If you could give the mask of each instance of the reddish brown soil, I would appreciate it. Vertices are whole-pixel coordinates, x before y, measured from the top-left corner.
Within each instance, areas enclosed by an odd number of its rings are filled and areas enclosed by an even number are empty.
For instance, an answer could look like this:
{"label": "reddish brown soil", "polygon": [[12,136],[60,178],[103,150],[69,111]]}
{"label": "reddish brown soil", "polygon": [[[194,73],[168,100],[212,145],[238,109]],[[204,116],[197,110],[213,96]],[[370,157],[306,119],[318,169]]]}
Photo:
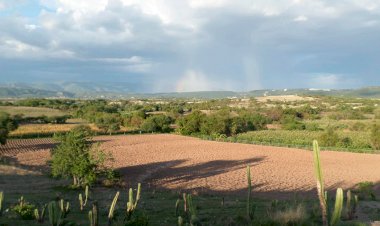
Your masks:
{"label": "reddish brown soil", "polygon": [[[286,194],[297,192],[308,194],[315,186],[312,156],[312,152],[298,149],[207,141],[194,138],[172,135],[131,135],[129,136],[108,136],[98,137],[94,140],[101,141],[103,149],[111,152],[115,158],[114,167],[120,169],[126,181],[133,183],[137,182],[148,183],[159,188],[180,189],[192,189],[217,192],[234,192],[245,191],[247,183],[246,174],[246,166],[250,164],[253,185],[255,192],[271,195]],[[362,181],[371,181],[376,183],[380,182],[380,155],[324,151],[321,155],[326,186],[330,189],[338,187],[349,188]],[[5,146],[0,147],[0,152],[5,153],[9,156],[13,156],[22,165],[30,165],[36,167],[44,165],[49,156],[49,149],[52,145],[52,139],[40,139],[39,140],[17,141],[11,141]]]}

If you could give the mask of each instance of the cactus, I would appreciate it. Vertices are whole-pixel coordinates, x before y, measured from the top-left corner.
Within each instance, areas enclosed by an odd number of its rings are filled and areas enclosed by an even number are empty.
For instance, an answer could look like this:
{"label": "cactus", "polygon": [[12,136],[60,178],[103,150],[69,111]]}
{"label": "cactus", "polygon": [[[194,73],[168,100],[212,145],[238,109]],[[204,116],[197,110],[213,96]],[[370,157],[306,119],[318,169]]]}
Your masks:
{"label": "cactus", "polygon": [[254,205],[252,204],[251,195],[252,191],[251,178],[250,168],[251,167],[247,166],[247,180],[248,186],[246,210],[247,212],[247,217],[249,221],[252,221],[254,217]]}
{"label": "cactus", "polygon": [[185,201],[185,205],[184,208],[188,211],[186,212],[185,213],[187,218],[186,219],[190,222],[185,224],[184,224],[184,220],[180,215],[178,218],[178,225],[190,225],[190,226],[199,225],[199,221],[197,215],[196,208],[193,202],[193,197],[189,194],[185,194],[184,192],[183,196]]}
{"label": "cactus", "polygon": [[25,204],[25,200],[23,196],[21,196],[19,200],[18,200],[20,208],[21,206],[22,208]]}
{"label": "cactus", "polygon": [[178,216],[179,216],[179,211],[180,199],[177,199],[175,206],[175,215]]}
{"label": "cactus", "polygon": [[136,195],[136,199],[135,201],[133,195],[133,190],[131,187],[129,190],[129,200],[127,204],[127,211],[126,216],[128,221],[129,220],[135,210],[136,210],[138,203],[140,199],[141,191],[141,183],[138,183],[137,193]]}
{"label": "cactus", "polygon": [[38,221],[36,222],[42,223],[44,222],[45,214],[47,206],[46,204],[42,206],[41,212],[38,212],[40,211],[36,208],[34,211],[34,213],[35,219]]}
{"label": "cactus", "polygon": [[178,226],[184,226],[184,221],[182,217],[180,215],[178,218]]}
{"label": "cactus", "polygon": [[120,192],[118,191],[115,196],[111,204],[108,216],[108,226],[110,226],[112,223],[112,219],[113,221],[115,207],[119,196]]}
{"label": "cactus", "polygon": [[90,226],[98,226],[98,207],[96,202],[94,202],[92,206],[92,210],[89,211],[89,216]]}
{"label": "cactus", "polygon": [[2,214],[3,208],[4,194],[1,190],[0,195],[0,217]]}
{"label": "cactus", "polygon": [[315,171],[317,182],[317,188],[319,201],[322,214],[322,220],[323,226],[334,226],[340,221],[343,205],[343,190],[339,187],[336,192],[336,197],[334,209],[330,222],[329,221],[330,206],[328,204],[328,198],[327,193],[324,189],[324,185],[322,169],[320,157],[320,150],[318,144],[318,143],[315,139],[313,142],[313,154]]}
{"label": "cactus", "polygon": [[187,201],[186,197],[187,197],[186,193],[183,193],[184,207],[184,212],[187,213]]}
{"label": "cactus", "polygon": [[84,196],[85,196],[83,200],[83,196],[82,193],[79,193],[78,197],[80,209],[82,212],[84,208],[87,204],[89,195],[89,188],[86,184],[85,191]]}
{"label": "cactus", "polygon": [[65,218],[69,212],[70,210],[70,203],[68,202],[66,202],[66,206],[64,201],[62,198],[59,203],[59,206],[62,213],[62,217]]}
{"label": "cactus", "polygon": [[63,219],[63,215],[61,210],[57,203],[58,202],[53,201],[48,204],[48,210],[49,222],[51,226],[57,226],[61,225]]}
{"label": "cactus", "polygon": [[341,215],[343,206],[343,190],[340,188],[338,188],[336,192],[336,196],[334,209],[330,223],[331,226],[335,226],[340,220]]}
{"label": "cactus", "polygon": [[353,198],[352,196],[352,192],[349,190],[348,189],[347,194],[346,208],[347,218],[349,220],[353,220],[355,216],[358,201],[358,197],[356,194]]}
{"label": "cactus", "polygon": [[327,200],[325,195],[323,178],[322,169],[320,158],[320,150],[318,144],[318,143],[315,139],[313,142],[313,152],[314,162],[315,172],[317,180],[317,189],[320,206],[322,214],[322,220],[323,226],[328,226],[328,217],[327,212],[328,214],[327,207]]}
{"label": "cactus", "polygon": [[85,200],[83,204],[85,207],[86,205],[88,200],[89,194],[89,187],[90,186],[86,185],[85,190]]}
{"label": "cactus", "polygon": [[80,211],[83,211],[84,207],[84,203],[83,198],[81,192],[78,196],[79,203],[80,209]]}

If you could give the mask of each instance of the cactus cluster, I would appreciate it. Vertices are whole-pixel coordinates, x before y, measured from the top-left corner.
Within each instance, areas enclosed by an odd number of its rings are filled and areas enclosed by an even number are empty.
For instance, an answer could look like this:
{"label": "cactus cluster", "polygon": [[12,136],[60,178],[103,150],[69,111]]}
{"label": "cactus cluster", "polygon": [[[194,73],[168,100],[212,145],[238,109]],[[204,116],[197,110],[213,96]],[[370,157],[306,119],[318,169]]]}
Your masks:
{"label": "cactus cluster", "polygon": [[47,206],[47,204],[43,205],[40,212],[38,208],[37,207],[34,211],[34,216],[37,222],[42,223],[44,222],[45,214]]}
{"label": "cactus cluster", "polygon": [[49,222],[51,226],[59,226],[62,224],[63,220],[63,214],[57,202],[55,201],[53,201],[48,204],[48,212]]}
{"label": "cactus cluster", "polygon": [[84,193],[85,198],[83,200],[83,196],[81,192],[78,196],[80,210],[83,211],[84,208],[87,204],[89,196],[89,189],[88,185],[86,185],[85,190],[85,195]]}
{"label": "cactus cluster", "polygon": [[90,226],[98,226],[99,224],[98,225],[99,220],[98,215],[98,207],[97,202],[94,202],[92,205],[92,210],[90,210],[88,215],[90,223]]}
{"label": "cactus cluster", "polygon": [[127,208],[126,217],[128,221],[131,217],[133,213],[136,209],[139,201],[140,200],[141,192],[141,183],[138,183],[137,191],[135,200],[133,190],[131,187],[129,190],[129,201],[127,203]]}
{"label": "cactus cluster", "polygon": [[330,209],[331,209],[329,205],[327,193],[324,189],[324,185],[322,169],[320,157],[320,151],[319,147],[318,142],[314,140],[313,143],[313,151],[314,161],[315,173],[317,181],[317,189],[320,206],[322,214],[322,220],[323,226],[336,226],[341,219],[344,197],[342,188],[338,188],[336,192],[335,205],[332,213],[330,213]]}
{"label": "cactus cluster", "polygon": [[[179,212],[180,200],[180,199],[177,200],[176,205],[176,215],[178,218],[178,226],[195,226],[200,224],[198,223],[200,223],[198,218],[197,215],[196,207],[193,202],[192,195],[184,193],[183,192],[183,196],[184,208],[183,207],[184,216],[181,216]],[[188,223],[185,222],[187,221]]]}

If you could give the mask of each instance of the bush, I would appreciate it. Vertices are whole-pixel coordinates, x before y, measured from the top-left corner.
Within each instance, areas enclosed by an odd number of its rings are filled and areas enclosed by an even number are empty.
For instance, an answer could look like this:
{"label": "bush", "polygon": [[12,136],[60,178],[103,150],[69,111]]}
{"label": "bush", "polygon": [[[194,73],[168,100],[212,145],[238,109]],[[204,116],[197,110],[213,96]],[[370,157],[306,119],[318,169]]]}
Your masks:
{"label": "bush", "polygon": [[55,138],[61,142],[58,146],[51,150],[52,158],[51,164],[52,174],[55,177],[72,178],[75,187],[93,183],[96,179],[98,174],[104,171],[104,163],[107,159],[104,153],[98,149],[94,149],[91,143],[90,138],[88,135],[88,131],[83,128],[76,128],[65,134]]}
{"label": "bush", "polygon": [[364,182],[360,182],[357,186],[357,191],[359,194],[359,198],[362,199],[367,199],[376,200],[376,197],[373,190],[374,184],[373,182],[366,181]]}
{"label": "bush", "polygon": [[320,136],[319,140],[321,144],[321,146],[330,147],[334,147],[339,141],[339,135],[330,127],[328,127],[326,131]]}
{"label": "bush", "polygon": [[16,214],[20,216],[21,219],[26,220],[33,220],[34,218],[34,209],[37,208],[33,205],[28,203],[22,202],[20,202],[20,203],[12,208],[12,209]]}
{"label": "bush", "polygon": [[142,126],[141,124],[141,129],[146,132],[170,132],[171,130],[170,126],[173,121],[173,119],[172,118],[165,115],[154,115],[149,117],[143,122]]}
{"label": "bush", "polygon": [[380,150],[380,125],[376,124],[374,124],[371,129],[371,136],[370,134],[371,145],[374,150]]}
{"label": "bush", "polygon": [[95,123],[97,127],[105,132],[112,134],[112,132],[116,132],[121,129],[120,128],[121,124],[121,120],[118,114],[116,114],[104,113],[97,117],[96,116]]}
{"label": "bush", "polygon": [[0,112],[0,145],[3,144],[5,144],[8,137],[9,132],[13,130],[17,129],[18,125],[17,121],[12,118],[9,114],[4,112]]}
{"label": "bush", "polygon": [[288,130],[304,130],[306,129],[306,125],[300,121],[300,120],[293,116],[286,116],[288,117],[284,117],[281,122],[282,126],[283,129]]}
{"label": "bush", "polygon": [[199,111],[195,111],[190,114],[183,117],[177,120],[177,124],[178,128],[177,127],[178,132],[184,135],[189,135],[193,134],[198,133],[201,131],[201,125],[204,123],[206,116],[205,114]]}

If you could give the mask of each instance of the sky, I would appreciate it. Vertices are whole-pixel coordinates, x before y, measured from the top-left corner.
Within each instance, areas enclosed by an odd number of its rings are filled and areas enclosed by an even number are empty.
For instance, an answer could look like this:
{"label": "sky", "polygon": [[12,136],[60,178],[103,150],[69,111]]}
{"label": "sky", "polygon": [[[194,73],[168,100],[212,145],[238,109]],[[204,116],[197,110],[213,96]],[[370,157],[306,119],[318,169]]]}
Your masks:
{"label": "sky", "polygon": [[0,0],[0,83],[61,83],[68,82],[125,84],[129,90],[137,92],[172,92],[216,90],[244,91],[262,89],[319,88],[353,88],[380,85],[380,0],[343,0],[339,1],[317,0],[99,0]]}

